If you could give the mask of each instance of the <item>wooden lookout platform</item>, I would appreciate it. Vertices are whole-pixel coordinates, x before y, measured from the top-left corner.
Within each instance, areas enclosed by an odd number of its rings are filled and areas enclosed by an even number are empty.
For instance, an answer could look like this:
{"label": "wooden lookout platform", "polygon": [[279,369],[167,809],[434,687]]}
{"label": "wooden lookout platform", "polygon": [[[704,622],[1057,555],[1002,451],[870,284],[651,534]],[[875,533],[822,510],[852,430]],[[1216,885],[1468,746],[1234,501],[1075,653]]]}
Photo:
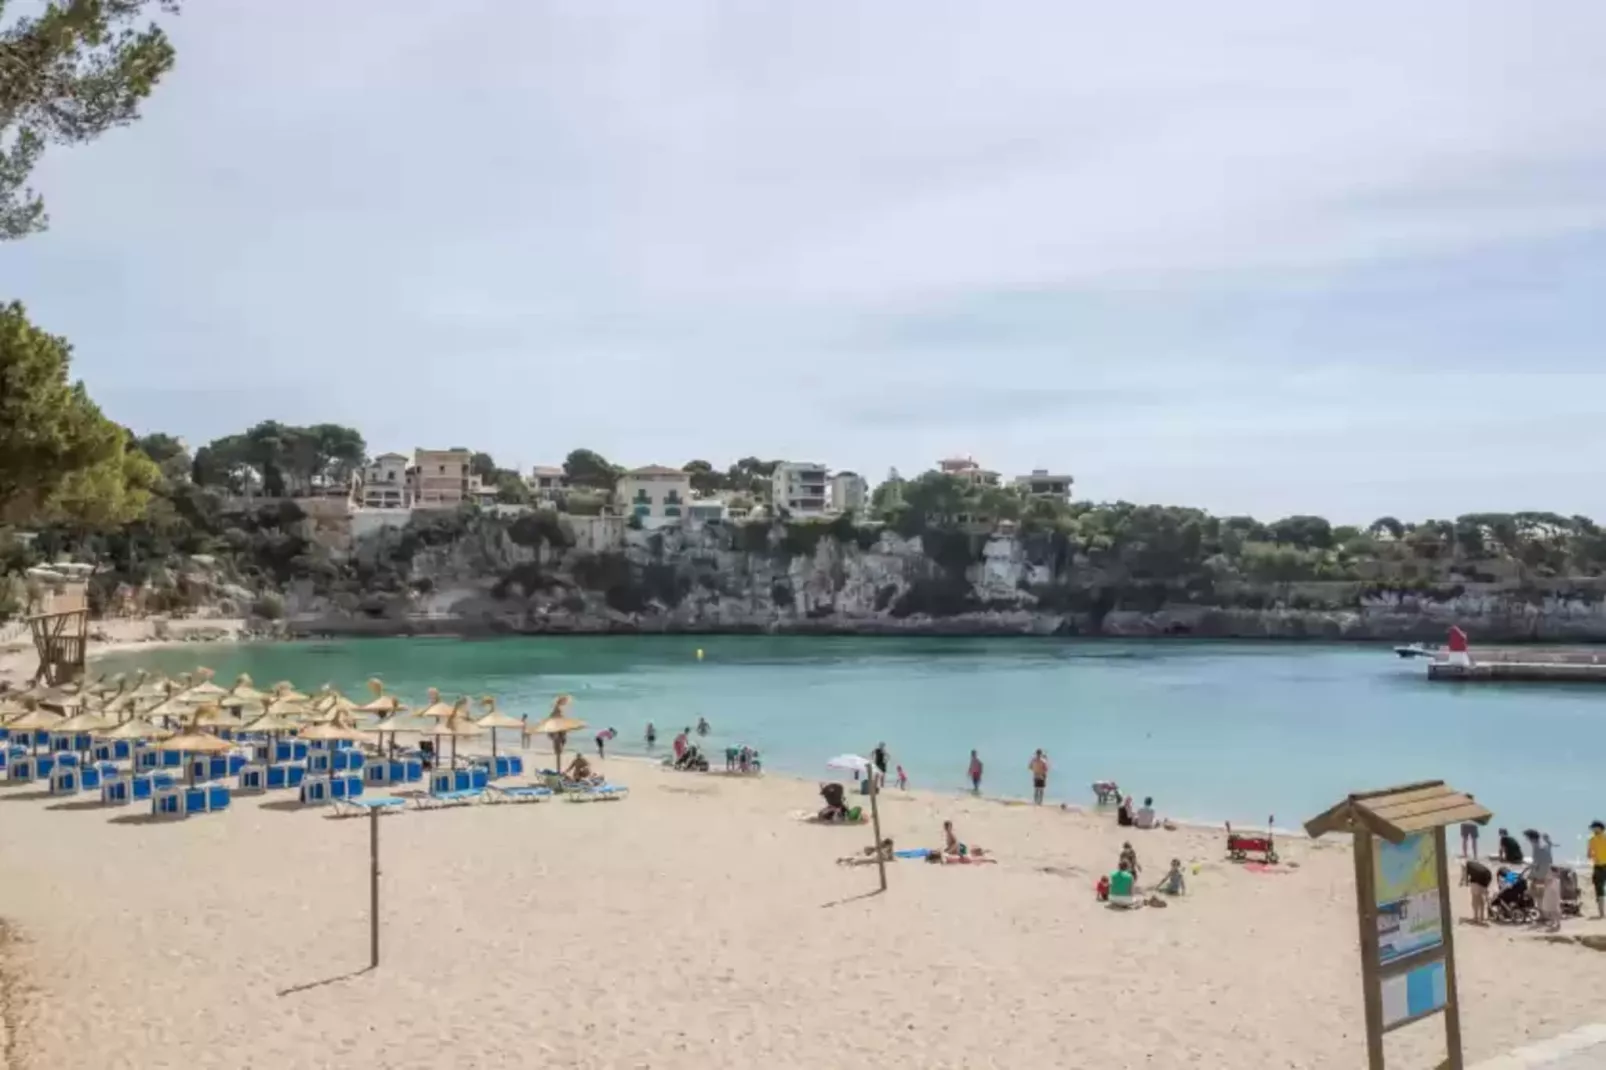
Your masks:
{"label": "wooden lookout platform", "polygon": [[86,667],[89,609],[84,607],[32,616],[28,618],[39,660],[39,667],[34,678],[36,683],[42,681],[50,686],[60,686],[82,676]]}

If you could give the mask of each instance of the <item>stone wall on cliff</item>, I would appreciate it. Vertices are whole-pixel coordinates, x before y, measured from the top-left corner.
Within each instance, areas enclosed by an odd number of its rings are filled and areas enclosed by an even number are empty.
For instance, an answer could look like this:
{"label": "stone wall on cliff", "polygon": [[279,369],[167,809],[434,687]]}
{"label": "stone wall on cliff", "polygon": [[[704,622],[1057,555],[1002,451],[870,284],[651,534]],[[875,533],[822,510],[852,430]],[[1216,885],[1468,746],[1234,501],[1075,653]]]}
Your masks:
{"label": "stone wall on cliff", "polygon": [[622,550],[595,552],[596,541],[519,529],[504,519],[479,517],[432,535],[389,528],[357,537],[344,568],[362,582],[335,592],[316,580],[295,581],[285,595],[291,626],[301,633],[455,632],[460,633],[750,632],[892,634],[1179,636],[1408,640],[1437,640],[1456,622],[1478,640],[1606,641],[1606,600],[1596,582],[1557,584],[1553,590],[1458,583],[1452,592],[1387,590],[1357,583],[1264,585],[1159,583],[1106,572],[1047,540],[945,533],[904,538],[890,531],[837,526],[695,527],[623,531]]}

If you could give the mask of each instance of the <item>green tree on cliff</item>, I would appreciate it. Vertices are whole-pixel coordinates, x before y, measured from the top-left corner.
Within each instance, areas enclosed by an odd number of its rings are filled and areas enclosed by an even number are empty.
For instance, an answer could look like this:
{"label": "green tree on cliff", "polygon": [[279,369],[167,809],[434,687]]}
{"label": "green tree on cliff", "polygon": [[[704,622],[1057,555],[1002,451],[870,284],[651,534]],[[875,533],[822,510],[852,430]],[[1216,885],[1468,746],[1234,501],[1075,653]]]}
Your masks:
{"label": "green tree on cliff", "polygon": [[133,445],[127,432],[102,414],[80,383],[69,381],[71,349],[64,339],[49,334],[30,323],[20,302],[0,308],[0,523],[22,524],[57,521],[89,528],[109,527],[138,517],[159,474],[156,465]]}
{"label": "green tree on cliff", "polygon": [[[174,64],[174,48],[155,22],[138,25],[146,11],[177,12],[176,0],[57,0],[0,28],[0,240],[15,239],[44,229],[49,222],[42,199],[27,183],[48,144],[79,144],[138,119],[140,105]],[[5,0],[0,0],[0,18],[4,17]]]}

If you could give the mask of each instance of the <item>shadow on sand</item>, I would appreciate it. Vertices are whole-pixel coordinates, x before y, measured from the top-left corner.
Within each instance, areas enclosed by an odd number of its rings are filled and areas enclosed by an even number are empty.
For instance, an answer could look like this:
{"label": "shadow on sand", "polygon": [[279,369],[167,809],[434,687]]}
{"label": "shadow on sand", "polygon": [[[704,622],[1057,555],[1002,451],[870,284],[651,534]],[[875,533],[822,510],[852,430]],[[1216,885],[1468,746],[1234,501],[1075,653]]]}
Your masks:
{"label": "shadow on sand", "polygon": [[370,966],[343,974],[297,985],[279,991],[276,995],[283,997],[329,985],[358,978],[372,972],[375,968]]}

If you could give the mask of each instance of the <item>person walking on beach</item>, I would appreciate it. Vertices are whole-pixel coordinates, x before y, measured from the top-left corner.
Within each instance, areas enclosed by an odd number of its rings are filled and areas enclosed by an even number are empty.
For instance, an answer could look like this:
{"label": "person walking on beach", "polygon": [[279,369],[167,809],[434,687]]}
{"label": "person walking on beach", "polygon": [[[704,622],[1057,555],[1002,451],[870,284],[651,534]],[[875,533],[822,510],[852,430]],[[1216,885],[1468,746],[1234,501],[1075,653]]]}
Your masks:
{"label": "person walking on beach", "polygon": [[973,794],[979,795],[983,772],[983,764],[978,755],[977,751],[973,749],[971,752],[968,770],[968,775],[972,784]]}
{"label": "person walking on beach", "polygon": [[[1479,827],[1478,822],[1468,821],[1460,824],[1461,849],[1463,859],[1478,859],[1478,849]],[[1473,800],[1474,796],[1470,792],[1467,796],[1469,801]]]}
{"label": "person walking on beach", "polygon": [[901,792],[907,790],[907,786],[908,782],[906,774],[901,764],[896,767],[897,783],[898,788]]}
{"label": "person walking on beach", "polygon": [[1550,837],[1531,828],[1523,833],[1529,842],[1531,859],[1529,877],[1531,891],[1538,905],[1542,922],[1553,931],[1560,928],[1560,883],[1553,871],[1553,846]]}
{"label": "person walking on beach", "polygon": [[1033,802],[1037,805],[1042,805],[1050,766],[1047,757],[1042,749],[1038,749],[1035,753],[1028,766],[1033,782]]}
{"label": "person walking on beach", "polygon": [[1597,918],[1606,919],[1606,822],[1596,820],[1591,823],[1590,828],[1592,833],[1587,846],[1588,857],[1592,864],[1592,880],[1597,906]]}
{"label": "person walking on beach", "polygon": [[529,714],[522,715],[521,742],[522,749],[528,749],[530,744]]}
{"label": "person walking on beach", "polygon": [[889,761],[889,757],[885,742],[881,741],[872,751],[872,762],[875,768],[877,777],[876,786],[881,787],[885,784]]}

